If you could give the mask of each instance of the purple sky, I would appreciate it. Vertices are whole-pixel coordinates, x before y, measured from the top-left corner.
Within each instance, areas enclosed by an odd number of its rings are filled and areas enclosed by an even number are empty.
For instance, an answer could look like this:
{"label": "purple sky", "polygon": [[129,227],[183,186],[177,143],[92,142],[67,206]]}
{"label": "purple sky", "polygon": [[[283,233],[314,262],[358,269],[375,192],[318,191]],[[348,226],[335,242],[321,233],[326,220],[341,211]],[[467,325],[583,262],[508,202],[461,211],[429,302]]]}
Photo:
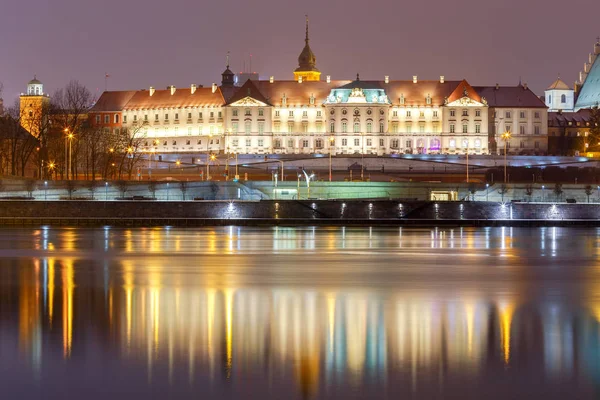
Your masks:
{"label": "purple sky", "polygon": [[311,46],[317,57],[317,68],[334,79],[353,79],[358,71],[363,79],[382,79],[387,74],[392,79],[411,79],[413,74],[422,79],[436,79],[442,74],[448,79],[466,78],[472,85],[517,84],[520,75],[538,95],[560,74],[572,86],[599,33],[600,1],[580,0],[501,0],[493,2],[477,0],[384,1],[380,0],[305,0],[302,7],[284,0],[222,1],[172,0],[165,2],[141,0],[104,0],[100,2],[73,0],[5,1],[0,12],[0,81],[4,83],[4,101],[11,104],[35,73],[45,85],[45,91],[51,93],[72,79],[77,79],[94,91],[103,91],[105,70],[110,74],[109,89],[120,90],[198,83],[206,85],[220,81],[227,50],[231,51],[231,62],[234,72],[240,71],[243,60],[253,55],[252,68],[266,78],[272,74],[277,79],[291,79],[304,40],[304,14],[308,11],[311,24]]}

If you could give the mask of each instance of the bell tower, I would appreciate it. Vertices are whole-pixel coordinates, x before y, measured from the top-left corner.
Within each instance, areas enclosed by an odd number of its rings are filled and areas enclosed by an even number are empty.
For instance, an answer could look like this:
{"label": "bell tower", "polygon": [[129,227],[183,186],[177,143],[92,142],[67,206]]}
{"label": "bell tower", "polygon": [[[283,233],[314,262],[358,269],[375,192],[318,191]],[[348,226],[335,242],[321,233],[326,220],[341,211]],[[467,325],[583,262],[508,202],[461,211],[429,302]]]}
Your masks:
{"label": "bell tower", "polygon": [[36,138],[39,137],[44,124],[46,122],[48,114],[48,107],[50,103],[49,96],[44,92],[42,82],[38,80],[35,75],[34,78],[27,84],[27,92],[20,95],[20,106],[21,126]]}
{"label": "bell tower", "polygon": [[308,16],[306,16],[306,22],[305,45],[303,49],[298,58],[298,62],[299,66],[294,72],[294,78],[297,82],[301,76],[302,81],[319,81],[321,73],[316,67],[316,57],[312,51],[309,45],[309,23]]}

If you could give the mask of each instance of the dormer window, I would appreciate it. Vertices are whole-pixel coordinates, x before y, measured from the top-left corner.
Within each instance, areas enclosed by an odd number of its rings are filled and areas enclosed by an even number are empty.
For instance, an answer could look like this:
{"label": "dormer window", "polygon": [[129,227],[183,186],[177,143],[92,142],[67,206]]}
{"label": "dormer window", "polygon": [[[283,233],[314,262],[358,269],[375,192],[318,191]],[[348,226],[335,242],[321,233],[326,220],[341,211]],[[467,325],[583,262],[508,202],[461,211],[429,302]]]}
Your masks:
{"label": "dormer window", "polygon": [[426,103],[427,105],[431,105],[432,101],[431,96],[429,93],[426,99]]}
{"label": "dormer window", "polygon": [[399,103],[402,105],[406,104],[405,103],[405,98],[403,94],[402,93],[399,99]]}
{"label": "dormer window", "polygon": [[315,101],[315,98],[313,94],[311,94],[309,101],[310,104],[313,105],[314,105]]}
{"label": "dormer window", "polygon": [[287,104],[287,98],[285,94],[284,93],[281,100],[282,106],[286,106]]}

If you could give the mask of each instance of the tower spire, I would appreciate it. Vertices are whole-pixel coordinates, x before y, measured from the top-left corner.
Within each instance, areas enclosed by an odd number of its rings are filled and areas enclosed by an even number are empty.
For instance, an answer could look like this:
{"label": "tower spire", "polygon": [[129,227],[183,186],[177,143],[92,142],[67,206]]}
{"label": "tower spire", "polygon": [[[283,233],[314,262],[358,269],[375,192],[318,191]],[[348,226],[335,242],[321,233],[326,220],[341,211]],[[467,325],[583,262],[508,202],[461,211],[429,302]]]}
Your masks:
{"label": "tower spire", "polygon": [[226,57],[226,68],[229,69],[230,67],[230,53],[228,50]]}
{"label": "tower spire", "polygon": [[306,30],[305,41],[308,45],[309,39],[309,23],[308,14],[305,14],[306,22]]}

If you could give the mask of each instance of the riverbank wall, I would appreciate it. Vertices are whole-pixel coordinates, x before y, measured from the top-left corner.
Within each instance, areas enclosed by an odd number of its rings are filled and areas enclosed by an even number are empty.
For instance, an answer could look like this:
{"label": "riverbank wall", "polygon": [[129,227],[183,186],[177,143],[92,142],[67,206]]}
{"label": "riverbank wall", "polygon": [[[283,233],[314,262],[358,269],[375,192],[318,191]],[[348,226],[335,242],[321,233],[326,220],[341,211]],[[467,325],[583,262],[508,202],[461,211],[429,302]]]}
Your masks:
{"label": "riverbank wall", "polygon": [[485,202],[439,202],[384,200],[372,201],[314,200],[303,201],[293,200],[277,201],[273,200],[259,201],[61,201],[5,201],[0,201],[0,224],[4,225],[127,226],[159,226],[172,225],[191,226],[214,225],[375,225],[443,225],[506,226],[552,226],[567,225],[600,226],[600,204],[507,203]]}

